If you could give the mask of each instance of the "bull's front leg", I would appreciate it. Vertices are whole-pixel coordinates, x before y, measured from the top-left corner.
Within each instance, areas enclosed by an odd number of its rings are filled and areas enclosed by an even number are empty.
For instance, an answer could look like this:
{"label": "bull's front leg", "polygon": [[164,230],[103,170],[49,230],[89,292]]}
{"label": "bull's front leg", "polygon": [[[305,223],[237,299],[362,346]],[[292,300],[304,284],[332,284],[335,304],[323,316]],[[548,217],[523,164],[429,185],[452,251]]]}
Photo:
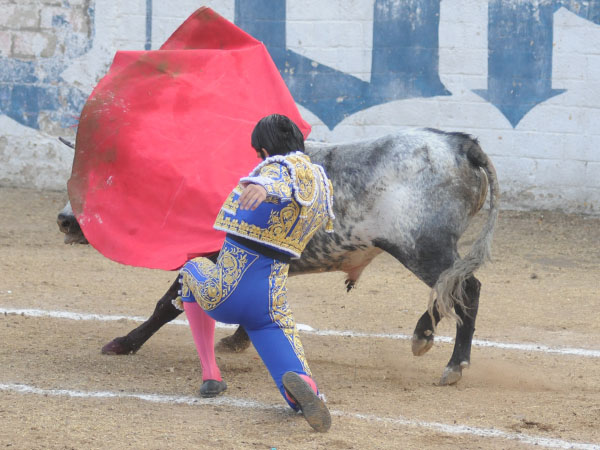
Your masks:
{"label": "bull's front leg", "polygon": [[137,352],[146,341],[157,331],[164,325],[177,317],[182,311],[178,310],[171,302],[177,297],[180,286],[180,284],[177,278],[158,302],[152,315],[143,323],[125,336],[117,337],[102,347],[102,354],[116,355],[131,354]]}
{"label": "bull's front leg", "polygon": [[[180,284],[177,278],[158,302],[152,315],[143,323],[125,336],[117,337],[102,347],[102,353],[109,355],[124,355],[136,353],[148,339],[165,324],[173,320],[181,314],[181,311],[173,306],[172,301],[177,297],[180,286]],[[246,349],[250,346],[250,340],[247,334],[240,325],[233,335],[223,338],[219,343],[217,348],[222,351],[240,352]]]}
{"label": "bull's front leg", "polygon": [[442,385],[449,385],[458,382],[462,376],[462,369],[469,367],[470,361],[472,341],[475,329],[475,323],[478,309],[481,284],[473,275],[464,282],[465,302],[465,309],[455,304],[455,311],[462,321],[462,324],[458,325],[453,353],[444,371],[439,384]]}

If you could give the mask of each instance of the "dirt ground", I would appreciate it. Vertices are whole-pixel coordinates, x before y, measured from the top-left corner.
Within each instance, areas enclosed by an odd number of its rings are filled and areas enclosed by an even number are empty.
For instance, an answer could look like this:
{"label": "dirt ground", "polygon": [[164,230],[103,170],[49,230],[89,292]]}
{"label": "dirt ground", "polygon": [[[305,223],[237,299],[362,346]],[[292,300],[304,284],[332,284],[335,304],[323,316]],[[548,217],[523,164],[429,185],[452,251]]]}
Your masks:
{"label": "dirt ground", "polygon": [[[343,273],[298,276],[289,280],[290,300],[298,322],[320,330],[354,331],[368,336],[346,336],[301,332],[309,363],[333,414],[333,426],[327,434],[314,433],[302,418],[288,411],[253,348],[241,354],[218,353],[219,364],[230,389],[216,400],[202,400],[196,395],[202,377],[189,329],[182,325],[166,325],[134,356],[105,356],[99,348],[138,325],[127,318],[116,321],[83,320],[9,313],[19,309],[147,317],[176,274],[123,266],[106,259],[88,245],[65,246],[55,222],[67,194],[4,188],[0,190],[0,307],[5,313],[0,315],[0,448],[21,449],[360,449],[518,449],[534,447],[600,448],[600,219],[546,212],[501,212],[493,247],[494,261],[476,274],[483,284],[475,339],[533,346],[521,349],[477,345],[473,349],[471,366],[457,385],[442,388],[436,384],[452,352],[452,344],[438,341],[426,356],[413,357],[408,340],[394,339],[392,335],[409,335],[426,306],[429,289],[389,256],[381,255],[366,270],[355,291],[345,293]],[[472,242],[485,217],[478,215],[462,246]],[[547,349],[592,349],[592,355],[552,352]],[[438,334],[454,337],[454,324],[444,320]],[[217,339],[232,332],[219,327]]]}

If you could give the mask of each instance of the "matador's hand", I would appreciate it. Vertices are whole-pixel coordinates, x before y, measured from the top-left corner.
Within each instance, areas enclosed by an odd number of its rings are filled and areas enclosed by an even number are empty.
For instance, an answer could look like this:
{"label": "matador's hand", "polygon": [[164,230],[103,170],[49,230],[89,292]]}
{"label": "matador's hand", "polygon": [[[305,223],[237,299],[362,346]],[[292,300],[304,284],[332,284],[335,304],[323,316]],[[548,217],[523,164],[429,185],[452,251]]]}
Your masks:
{"label": "matador's hand", "polygon": [[249,184],[245,186],[245,187],[239,199],[241,209],[247,209],[254,210],[265,200],[267,196],[267,192],[262,186],[255,184]]}

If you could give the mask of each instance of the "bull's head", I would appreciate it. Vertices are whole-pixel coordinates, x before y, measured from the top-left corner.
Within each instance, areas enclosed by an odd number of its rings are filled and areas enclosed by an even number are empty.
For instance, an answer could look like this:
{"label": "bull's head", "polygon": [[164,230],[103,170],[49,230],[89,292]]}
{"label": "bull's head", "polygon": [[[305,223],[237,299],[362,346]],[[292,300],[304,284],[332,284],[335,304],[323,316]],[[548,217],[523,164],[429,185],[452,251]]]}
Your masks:
{"label": "bull's head", "polygon": [[[67,244],[89,244],[83,233],[74,215],[70,202],[69,201],[59,213],[57,217],[57,223],[60,231],[65,234],[64,243]],[[68,146],[74,149],[74,145],[62,137],[58,139]]]}
{"label": "bull's head", "polygon": [[67,244],[89,244],[83,233],[73,213],[70,202],[69,201],[59,213],[57,217],[57,223],[60,231],[65,234],[64,243]]}

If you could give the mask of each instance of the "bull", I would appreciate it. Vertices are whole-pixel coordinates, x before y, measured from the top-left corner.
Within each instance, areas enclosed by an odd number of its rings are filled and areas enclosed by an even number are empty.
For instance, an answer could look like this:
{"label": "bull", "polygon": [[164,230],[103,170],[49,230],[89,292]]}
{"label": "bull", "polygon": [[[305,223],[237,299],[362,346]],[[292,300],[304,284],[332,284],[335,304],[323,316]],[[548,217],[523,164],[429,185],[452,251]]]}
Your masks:
{"label": "bull", "polygon": [[[383,137],[344,144],[325,144],[306,141],[306,152],[314,162],[323,166],[334,185],[335,234],[319,231],[309,243],[301,258],[290,263],[290,275],[335,271],[347,273],[346,287],[348,291],[354,287],[365,267],[381,252],[389,253],[432,289],[427,309],[418,320],[412,338],[412,353],[420,357],[433,346],[436,327],[442,318],[447,316],[456,320],[456,334],[453,352],[440,380],[441,386],[456,383],[462,376],[462,369],[470,365],[471,348],[479,302],[481,283],[473,274],[491,256],[491,243],[498,214],[499,186],[494,166],[475,139],[467,134],[427,128],[401,131]],[[116,338],[102,348],[104,354],[134,354],[157,330],[180,314],[170,301],[176,297],[179,287],[176,279],[157,304],[153,313],[148,320],[124,336]],[[488,217],[477,239],[463,258],[458,255],[457,244],[472,218],[484,205],[489,189]],[[68,204],[57,218],[60,230],[66,234],[65,242],[87,242]],[[242,351],[251,344],[243,328],[239,327],[233,335],[223,338],[218,345],[225,350]]]}

